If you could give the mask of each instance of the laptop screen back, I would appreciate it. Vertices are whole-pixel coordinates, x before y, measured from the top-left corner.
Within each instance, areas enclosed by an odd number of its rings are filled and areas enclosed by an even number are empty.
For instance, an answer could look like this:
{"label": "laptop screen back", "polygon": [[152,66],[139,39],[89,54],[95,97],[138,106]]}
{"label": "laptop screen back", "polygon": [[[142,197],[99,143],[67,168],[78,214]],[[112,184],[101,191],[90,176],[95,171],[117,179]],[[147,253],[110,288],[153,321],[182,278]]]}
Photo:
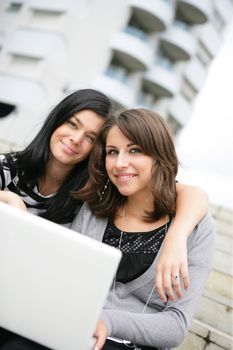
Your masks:
{"label": "laptop screen back", "polygon": [[52,349],[61,350],[87,350],[97,321],[121,257],[120,251],[56,224],[4,204],[0,202],[0,326],[26,337]]}

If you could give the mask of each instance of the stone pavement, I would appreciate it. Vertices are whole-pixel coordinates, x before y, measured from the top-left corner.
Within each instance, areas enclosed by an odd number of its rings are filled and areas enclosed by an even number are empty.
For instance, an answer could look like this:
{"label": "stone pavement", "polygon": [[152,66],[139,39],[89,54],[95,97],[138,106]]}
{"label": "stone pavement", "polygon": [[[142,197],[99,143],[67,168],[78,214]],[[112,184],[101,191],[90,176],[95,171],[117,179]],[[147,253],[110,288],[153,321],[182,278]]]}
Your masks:
{"label": "stone pavement", "polygon": [[189,333],[185,340],[177,349],[182,350],[208,350],[233,349],[233,211],[228,210],[216,205],[211,205],[210,210],[216,221],[217,231],[216,248],[214,260],[213,269],[208,280]]}

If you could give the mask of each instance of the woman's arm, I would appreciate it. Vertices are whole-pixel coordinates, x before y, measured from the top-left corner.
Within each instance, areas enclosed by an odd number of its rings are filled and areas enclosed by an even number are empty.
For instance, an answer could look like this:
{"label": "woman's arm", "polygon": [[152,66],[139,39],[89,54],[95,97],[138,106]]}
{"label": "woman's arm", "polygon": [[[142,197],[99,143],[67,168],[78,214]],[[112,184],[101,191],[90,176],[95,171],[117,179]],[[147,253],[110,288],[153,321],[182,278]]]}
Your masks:
{"label": "woman's arm", "polygon": [[[198,225],[196,229],[188,241],[189,271],[191,285],[182,299],[176,302],[170,301],[163,303],[154,292],[151,294],[153,270],[151,273],[147,271],[147,280],[142,283],[134,280],[128,288],[126,283],[123,290],[121,284],[117,285],[120,291],[116,290],[117,300],[113,306],[111,295],[108,299],[108,303],[102,312],[100,318],[102,322],[99,326],[95,335],[101,341],[96,343],[101,345],[106,336],[114,337],[127,340],[137,344],[162,348],[176,348],[183,340],[187,333],[196,310],[205,284],[212,267],[212,263],[214,254],[215,238],[215,222],[208,214]],[[143,308],[147,302],[149,294],[151,297],[143,314]],[[133,288],[132,283],[136,283]],[[150,280],[151,284],[146,283]]]}
{"label": "woman's arm", "polygon": [[1,189],[0,194],[0,201],[10,205],[26,211],[27,210],[26,206],[24,202],[20,196],[13,192],[7,191],[2,191]]}
{"label": "woman's arm", "polygon": [[[161,299],[165,302],[169,299],[176,302],[176,297],[182,298],[181,281],[186,289],[189,287],[189,278],[187,262],[187,249],[186,244],[187,238],[201,219],[205,216],[208,210],[208,196],[203,190],[197,187],[177,183],[176,188],[177,192],[176,209],[176,214],[172,224],[167,232],[157,266],[155,279],[156,289]],[[175,276],[179,276],[176,279]]]}

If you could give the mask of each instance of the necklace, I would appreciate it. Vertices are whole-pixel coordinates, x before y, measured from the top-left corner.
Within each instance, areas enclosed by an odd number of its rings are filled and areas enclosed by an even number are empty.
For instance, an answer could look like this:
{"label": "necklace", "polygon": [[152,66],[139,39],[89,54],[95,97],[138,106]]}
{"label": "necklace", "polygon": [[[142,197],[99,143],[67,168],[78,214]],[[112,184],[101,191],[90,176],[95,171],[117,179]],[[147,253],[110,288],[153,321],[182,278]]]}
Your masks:
{"label": "necklace", "polygon": [[[126,207],[126,203],[124,203],[124,206],[122,212],[121,228],[120,235],[118,249],[121,250],[122,239],[123,237],[124,227],[125,211]],[[113,306],[115,301],[116,283],[116,272],[114,278],[113,282],[113,286],[112,299],[112,304]]]}
{"label": "necklace", "polygon": [[[131,343],[131,341],[121,339],[113,337],[108,337],[108,339],[114,341],[114,342],[124,344],[127,348],[131,348],[133,350],[142,350],[135,345],[136,344]],[[124,231],[125,218],[126,210],[126,204],[125,202],[122,212],[121,228],[119,240],[118,249],[121,250],[122,242]],[[153,284],[153,286],[149,295],[142,310],[141,314],[144,314],[145,311],[152,295],[155,289],[155,284]],[[114,306],[116,290],[116,274],[115,274],[113,282],[112,295],[112,306]],[[167,222],[165,225],[165,235],[167,231]]]}
{"label": "necklace", "polygon": [[[126,210],[126,203],[124,203],[124,208],[123,206],[122,214],[121,227],[119,240],[118,249],[121,250],[122,242],[124,231],[125,218]],[[155,285],[154,283],[151,291],[146,301],[142,311],[141,313],[143,314],[145,311],[152,295],[155,289]],[[116,287],[116,274],[115,274],[113,282],[112,299],[112,304],[113,306],[115,301]],[[167,223],[166,221],[165,228],[165,235],[167,231]]]}

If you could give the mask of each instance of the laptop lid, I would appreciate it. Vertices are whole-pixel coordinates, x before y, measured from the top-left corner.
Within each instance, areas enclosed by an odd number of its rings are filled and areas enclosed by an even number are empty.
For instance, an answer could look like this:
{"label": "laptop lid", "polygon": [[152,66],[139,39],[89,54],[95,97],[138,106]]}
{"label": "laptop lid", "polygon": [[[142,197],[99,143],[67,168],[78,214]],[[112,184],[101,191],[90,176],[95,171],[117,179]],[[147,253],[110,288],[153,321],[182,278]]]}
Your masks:
{"label": "laptop lid", "polygon": [[5,204],[0,203],[0,326],[28,338],[52,349],[59,350],[87,350],[97,321],[121,257],[120,251],[107,245],[70,230],[62,226]]}

